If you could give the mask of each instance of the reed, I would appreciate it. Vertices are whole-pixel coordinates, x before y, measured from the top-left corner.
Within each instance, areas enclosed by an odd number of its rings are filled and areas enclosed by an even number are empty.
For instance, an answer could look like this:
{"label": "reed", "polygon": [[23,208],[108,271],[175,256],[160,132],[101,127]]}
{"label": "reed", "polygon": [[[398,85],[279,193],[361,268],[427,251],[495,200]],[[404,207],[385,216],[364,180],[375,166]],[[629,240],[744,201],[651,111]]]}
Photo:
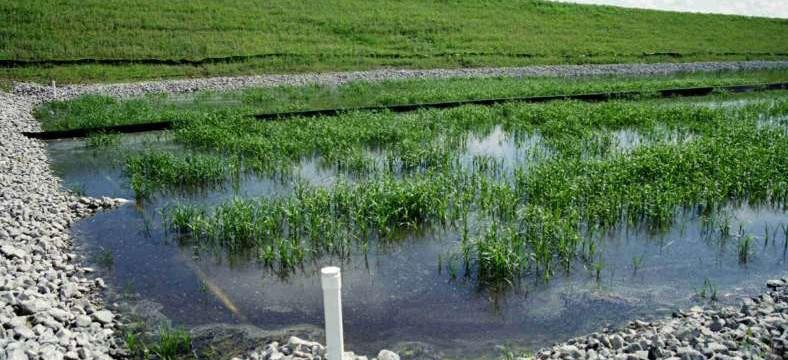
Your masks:
{"label": "reed", "polygon": [[[132,187],[141,197],[164,191],[218,186],[246,175],[277,178],[295,188],[291,193],[272,198],[236,199],[211,207],[182,205],[164,209],[167,226],[179,240],[221,249],[231,256],[244,255],[280,271],[293,271],[305,262],[329,254],[346,257],[356,252],[367,252],[371,241],[392,242],[418,231],[446,231],[456,233],[460,241],[455,251],[438,260],[439,269],[454,279],[464,267],[466,275],[487,286],[514,286],[526,276],[550,279],[559,271],[570,272],[579,260],[599,279],[603,267],[596,234],[629,224],[645,224],[650,231],[662,231],[672,226],[677,214],[692,208],[709,211],[707,228],[723,237],[731,237],[730,220],[715,211],[732,200],[784,207],[788,189],[783,175],[788,172],[788,136],[782,128],[758,125],[762,118],[788,115],[788,99],[770,94],[740,107],[705,107],[690,103],[663,101],[618,101],[594,104],[564,101],[541,104],[505,104],[491,107],[467,106],[444,110],[424,110],[406,114],[350,112],[327,118],[263,122],[247,119],[240,112],[227,110],[200,115],[179,124],[173,135],[184,153],[150,150],[129,157],[126,168]],[[328,167],[340,174],[340,182],[326,188],[297,183],[291,175],[294,164],[317,157],[319,166]],[[643,257],[632,258],[633,275],[642,267]],[[745,264],[749,260],[751,243],[742,257],[741,242],[739,259]]]}

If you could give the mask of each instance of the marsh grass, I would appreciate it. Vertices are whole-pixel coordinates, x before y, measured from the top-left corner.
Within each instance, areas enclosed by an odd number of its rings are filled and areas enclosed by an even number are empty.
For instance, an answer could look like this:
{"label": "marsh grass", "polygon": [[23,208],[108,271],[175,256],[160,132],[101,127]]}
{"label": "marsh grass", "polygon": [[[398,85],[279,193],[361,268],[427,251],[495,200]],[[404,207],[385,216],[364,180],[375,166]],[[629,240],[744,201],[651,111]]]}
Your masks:
{"label": "marsh grass", "polygon": [[[350,153],[364,154],[369,147],[385,148],[373,166],[345,167],[345,171],[366,174],[355,181],[320,189],[300,183],[292,194],[271,199],[233,200],[212,209],[178,207],[168,210],[168,225],[184,241],[194,241],[235,253],[253,253],[259,261],[279,270],[292,270],[309,259],[328,254],[346,256],[366,247],[368,241],[392,241],[398,232],[437,227],[459,233],[460,241],[458,252],[438,260],[452,279],[463,273],[489,286],[515,286],[522,276],[535,273],[548,280],[558,271],[571,271],[575,260],[587,261],[596,279],[604,266],[587,229],[611,229],[622,223],[643,224],[656,233],[670,227],[678,214],[685,209],[712,214],[705,217],[704,226],[723,238],[731,236],[730,219],[718,210],[731,199],[745,199],[754,204],[784,205],[787,190],[783,175],[788,169],[788,141],[780,129],[755,127],[758,117],[788,113],[785,100],[733,108],[706,108],[682,104],[671,106],[639,102],[616,102],[600,104],[565,102],[537,105],[507,105],[418,112],[406,115],[350,113],[328,120],[295,120],[290,122],[254,123],[230,119],[196,122],[181,128],[176,136],[187,146],[202,150],[222,149],[255,172],[276,172],[276,168],[317,152],[329,159],[343,159]],[[537,131],[549,149],[550,157],[503,173],[500,159],[483,156],[472,157],[472,167],[461,166],[469,131],[487,135],[497,125],[509,136],[522,140]],[[135,166],[140,169],[153,164],[159,173],[130,170],[155,184],[187,183],[191,178],[214,183],[227,175],[222,171],[183,171],[196,161],[170,154],[163,159],[154,154]],[[583,143],[599,143],[599,132],[626,128],[643,134],[645,141],[625,152],[606,150],[586,157]],[[691,142],[664,135],[676,131],[693,134]],[[751,243],[739,254],[742,262],[749,260]],[[633,258],[633,274],[641,267],[642,259]],[[220,161],[210,161],[211,166],[228,166]]]}
{"label": "marsh grass", "polygon": [[718,289],[709,279],[705,279],[703,286],[698,292],[698,296],[702,299],[708,299],[713,302],[718,301]]}
{"label": "marsh grass", "polygon": [[132,321],[124,326],[122,334],[122,338],[128,351],[129,358],[134,359],[148,359],[153,358],[163,360],[169,360],[182,359],[188,357],[192,347],[192,340],[189,331],[179,327],[174,327],[167,322],[161,323],[156,331],[151,332],[147,325],[142,321]]}
{"label": "marsh grass", "polygon": [[190,334],[187,330],[179,328],[174,328],[168,325],[164,325],[159,329],[157,342],[151,346],[150,350],[162,360],[174,360],[183,355],[188,353],[191,349],[191,338]]}
{"label": "marsh grass", "polygon": [[[466,277],[492,288],[516,287],[521,279],[529,276],[548,280],[560,272],[571,272],[579,261],[599,282],[604,266],[596,235],[634,223],[656,233],[669,229],[682,212],[702,213],[706,235],[732,239],[730,219],[719,209],[734,200],[758,205],[784,207],[788,189],[788,137],[780,127],[758,126],[760,119],[788,115],[788,100],[779,96],[734,107],[706,107],[691,103],[658,101],[617,101],[593,104],[567,101],[538,104],[504,104],[490,107],[468,106],[445,110],[424,110],[406,114],[350,112],[333,117],[264,122],[252,120],[227,109],[180,122],[173,135],[185,152],[150,150],[131,156],[125,164],[130,184],[139,197],[159,192],[216,187],[247,174],[276,178],[293,186],[292,193],[259,199],[233,199],[216,206],[176,205],[163,210],[166,228],[182,243],[255,260],[281,274],[298,270],[303,264],[328,254],[344,258],[368,251],[370,242],[393,243],[408,238],[402,235],[428,231],[457,234],[457,247],[438,260],[439,269],[451,278]],[[293,165],[311,158],[341,174],[337,183],[323,187],[300,182],[292,173]],[[642,259],[632,258],[633,275],[641,268]],[[750,243],[743,262],[750,258]]]}
{"label": "marsh grass", "polygon": [[225,92],[203,91],[190,95],[149,94],[143,97],[122,100],[100,95],[85,95],[76,99],[48,102],[36,108],[34,114],[41,122],[44,130],[57,130],[164,121],[193,121],[206,118],[207,114],[229,114],[242,115],[302,110],[436,102],[475,99],[623,91],[639,91],[647,99],[654,89],[680,87],[713,86],[786,81],[788,74],[786,70],[706,73],[694,73],[655,77],[612,76],[567,78],[557,77],[534,77],[524,78],[510,77],[435,79],[423,79],[371,82],[358,81],[334,86],[325,85],[285,86],[239,90]]}
{"label": "marsh grass", "polygon": [[741,237],[738,244],[738,258],[740,263],[744,264],[748,263],[751,259],[752,251],[752,247],[754,242],[754,238],[751,234],[746,234]]}
{"label": "marsh grass", "polygon": [[115,147],[119,145],[121,139],[121,135],[116,133],[95,133],[97,134],[92,134],[85,139],[85,145],[89,148],[99,149],[104,148],[111,147]]}
{"label": "marsh grass", "polygon": [[158,151],[146,151],[139,154],[134,154],[127,159],[125,169],[129,175],[131,187],[139,197],[144,197],[161,188],[192,188],[196,186],[217,185],[227,179],[237,175],[237,167],[236,163],[218,156],[196,153],[179,156],[170,152]]}

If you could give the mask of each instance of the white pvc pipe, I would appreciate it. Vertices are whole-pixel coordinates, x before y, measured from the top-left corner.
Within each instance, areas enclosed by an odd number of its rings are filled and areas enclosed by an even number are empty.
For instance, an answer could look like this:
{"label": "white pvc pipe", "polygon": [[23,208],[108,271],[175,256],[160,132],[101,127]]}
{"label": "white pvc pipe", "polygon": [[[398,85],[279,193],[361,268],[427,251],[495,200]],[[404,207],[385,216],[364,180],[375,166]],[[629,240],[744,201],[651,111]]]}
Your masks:
{"label": "white pvc pipe", "polygon": [[341,271],[339,267],[325,267],[321,269],[321,279],[324,301],[325,326],[326,338],[326,360],[342,360],[344,351],[341,297]]}
{"label": "white pvc pipe", "polygon": [[56,84],[55,80],[52,80],[52,92],[53,98],[56,98],[57,96],[57,91]]}

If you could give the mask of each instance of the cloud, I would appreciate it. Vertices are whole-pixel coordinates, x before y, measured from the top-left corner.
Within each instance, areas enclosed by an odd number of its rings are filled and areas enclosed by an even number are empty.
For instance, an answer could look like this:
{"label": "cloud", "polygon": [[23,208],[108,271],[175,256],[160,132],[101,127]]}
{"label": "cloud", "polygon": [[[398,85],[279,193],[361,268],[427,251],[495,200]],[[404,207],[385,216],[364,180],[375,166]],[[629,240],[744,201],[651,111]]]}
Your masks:
{"label": "cloud", "polygon": [[784,0],[667,0],[557,0],[564,2],[569,2],[589,4],[601,4],[628,7],[691,12],[702,12],[728,14],[784,18],[788,18],[788,1]]}

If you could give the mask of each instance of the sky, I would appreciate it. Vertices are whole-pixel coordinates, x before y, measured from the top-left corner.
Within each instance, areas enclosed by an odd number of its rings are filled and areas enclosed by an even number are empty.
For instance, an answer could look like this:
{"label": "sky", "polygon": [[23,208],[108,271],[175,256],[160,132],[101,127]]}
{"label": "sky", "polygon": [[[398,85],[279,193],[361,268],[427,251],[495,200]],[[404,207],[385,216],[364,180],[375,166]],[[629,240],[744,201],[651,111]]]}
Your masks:
{"label": "sky", "polygon": [[559,0],[557,1],[591,4],[602,4],[628,7],[680,11],[703,12],[755,16],[773,17],[782,18],[788,18],[788,0]]}

